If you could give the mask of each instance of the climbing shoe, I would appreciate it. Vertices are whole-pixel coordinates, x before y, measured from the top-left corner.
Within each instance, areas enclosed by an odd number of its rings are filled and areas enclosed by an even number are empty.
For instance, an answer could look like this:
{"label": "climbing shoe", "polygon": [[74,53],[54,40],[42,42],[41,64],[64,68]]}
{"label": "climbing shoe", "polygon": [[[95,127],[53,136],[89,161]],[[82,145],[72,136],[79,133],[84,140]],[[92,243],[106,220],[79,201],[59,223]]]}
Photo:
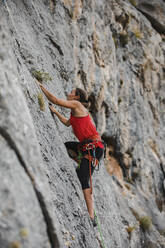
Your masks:
{"label": "climbing shoe", "polygon": [[97,226],[97,218],[95,214],[94,218],[90,218],[94,228],[95,227]]}

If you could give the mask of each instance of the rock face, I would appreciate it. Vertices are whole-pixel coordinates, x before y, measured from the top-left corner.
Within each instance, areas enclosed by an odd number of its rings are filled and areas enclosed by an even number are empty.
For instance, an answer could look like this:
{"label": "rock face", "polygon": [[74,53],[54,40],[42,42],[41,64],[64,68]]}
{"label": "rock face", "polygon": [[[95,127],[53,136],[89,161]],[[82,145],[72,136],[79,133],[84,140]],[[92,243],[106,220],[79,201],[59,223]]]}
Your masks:
{"label": "rock face", "polygon": [[[79,247],[94,248],[99,247],[128,248],[165,248],[165,200],[164,196],[165,162],[164,142],[165,138],[165,20],[165,4],[163,0],[156,1],[128,0],[130,1],[114,0],[90,1],[86,0],[34,1],[10,0],[0,4],[0,160],[0,248],[38,247],[49,248]],[[92,99],[90,111],[98,130],[107,144],[107,150],[105,164],[102,160],[99,172],[95,172],[93,179],[95,204],[96,211],[102,232],[104,246],[100,239],[97,229],[93,229],[88,215],[80,185],[74,169],[76,165],[71,161],[66,152],[64,142],[75,139],[70,128],[63,126],[56,117],[52,117],[48,107],[48,103],[35,82],[35,78],[41,81],[47,89],[60,98],[65,98],[67,93],[74,87],[82,87],[88,92]],[[69,110],[56,107],[60,112],[69,118]]]}
{"label": "rock face", "polygon": [[138,0],[137,3],[137,7],[150,21],[153,27],[160,33],[165,34],[165,25],[164,27],[165,21],[165,3],[161,0],[153,0],[149,2],[145,0]]}

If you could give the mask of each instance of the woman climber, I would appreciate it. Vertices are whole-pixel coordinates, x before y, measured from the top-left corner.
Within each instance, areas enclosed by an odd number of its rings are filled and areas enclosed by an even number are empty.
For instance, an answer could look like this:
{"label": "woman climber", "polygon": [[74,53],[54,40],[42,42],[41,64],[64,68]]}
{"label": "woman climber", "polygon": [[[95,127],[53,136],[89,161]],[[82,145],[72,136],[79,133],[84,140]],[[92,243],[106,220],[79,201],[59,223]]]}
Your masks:
{"label": "woman climber", "polygon": [[[62,123],[68,127],[71,125],[73,129],[74,135],[78,138],[79,142],[66,142],[65,145],[68,153],[70,157],[76,161],[79,165],[76,170],[77,175],[81,184],[85,200],[90,217],[92,222],[95,227],[96,225],[96,219],[94,213],[92,187],[90,187],[92,183],[91,176],[95,168],[102,156],[104,152],[104,146],[94,124],[93,123],[89,115],[87,108],[89,105],[87,94],[85,91],[79,88],[73,89],[69,95],[68,93],[67,100],[60,99],[56,97],[47,90],[43,85],[38,82],[41,89],[49,101],[56,105],[71,109],[71,114],[69,120],[62,115],[49,103],[49,107],[52,113],[57,115],[57,116]],[[90,186],[88,185],[90,180]]]}

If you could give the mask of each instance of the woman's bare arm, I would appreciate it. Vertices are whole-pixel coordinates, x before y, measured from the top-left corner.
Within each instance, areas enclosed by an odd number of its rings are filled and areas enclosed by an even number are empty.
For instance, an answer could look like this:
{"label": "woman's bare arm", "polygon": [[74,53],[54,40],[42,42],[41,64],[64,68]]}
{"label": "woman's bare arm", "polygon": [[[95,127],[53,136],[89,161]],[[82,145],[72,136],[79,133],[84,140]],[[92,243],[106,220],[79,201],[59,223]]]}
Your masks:
{"label": "woman's bare arm", "polygon": [[51,105],[49,105],[49,107],[52,113],[57,115],[58,119],[66,126],[69,127],[70,125],[70,120],[66,118],[61,114]]}
{"label": "woman's bare arm", "polygon": [[42,84],[37,81],[37,82],[39,85],[41,89],[47,98],[48,100],[57,105],[68,108],[73,109],[77,108],[80,104],[78,101],[74,100],[69,100],[71,101],[60,99],[56,97],[45,88]]}

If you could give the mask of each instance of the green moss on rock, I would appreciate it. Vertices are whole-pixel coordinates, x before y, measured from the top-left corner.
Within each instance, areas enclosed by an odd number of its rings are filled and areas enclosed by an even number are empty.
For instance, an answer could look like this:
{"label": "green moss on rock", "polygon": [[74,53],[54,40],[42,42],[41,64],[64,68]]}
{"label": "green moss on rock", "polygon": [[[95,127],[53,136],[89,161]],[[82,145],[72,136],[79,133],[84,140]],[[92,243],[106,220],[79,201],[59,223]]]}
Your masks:
{"label": "green moss on rock", "polygon": [[20,242],[16,241],[15,241],[10,244],[10,248],[20,248],[21,246]]}
{"label": "green moss on rock", "polygon": [[150,217],[149,216],[145,216],[139,219],[140,227],[144,230],[149,230],[150,229],[152,225],[152,221]]}
{"label": "green moss on rock", "polygon": [[49,74],[49,73],[42,71],[33,70],[32,73],[33,77],[34,77],[41,83],[45,81],[47,82],[48,81],[52,81],[52,79],[50,75]]}
{"label": "green moss on rock", "polygon": [[44,97],[43,96],[40,92],[38,95],[38,102],[41,110],[44,111],[45,109]]}
{"label": "green moss on rock", "polygon": [[123,47],[128,44],[129,38],[127,33],[120,33],[119,38],[121,46]]}
{"label": "green moss on rock", "polygon": [[132,5],[136,7],[137,5],[137,4],[136,0],[129,0],[129,1]]}

